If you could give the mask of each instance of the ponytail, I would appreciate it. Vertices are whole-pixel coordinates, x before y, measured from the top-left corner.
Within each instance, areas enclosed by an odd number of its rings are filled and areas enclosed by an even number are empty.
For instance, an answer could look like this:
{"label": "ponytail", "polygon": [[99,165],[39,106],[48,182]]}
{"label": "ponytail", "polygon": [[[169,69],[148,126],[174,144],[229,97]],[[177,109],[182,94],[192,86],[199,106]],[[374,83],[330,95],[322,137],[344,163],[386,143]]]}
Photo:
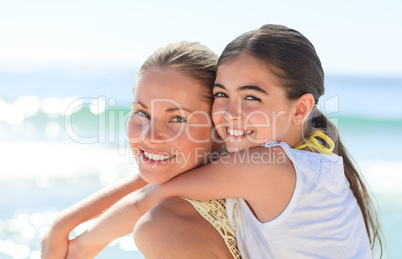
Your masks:
{"label": "ponytail", "polygon": [[372,251],[374,251],[374,246],[378,243],[381,252],[380,255],[380,259],[382,256],[383,246],[381,238],[381,229],[373,201],[370,196],[363,177],[356,168],[355,162],[342,143],[339,137],[339,133],[337,127],[315,106],[310,114],[309,123],[307,127],[307,133],[305,137],[309,137],[312,132],[317,130],[322,132],[332,139],[335,144],[334,153],[343,158],[343,162],[345,175],[350,185],[350,187],[356,199],[362,213],[371,246]]}
{"label": "ponytail", "polygon": [[[267,24],[256,30],[245,33],[234,40],[226,46],[219,59],[218,66],[236,58],[243,54],[250,55],[265,64],[269,72],[274,74],[279,83],[284,89],[289,100],[295,100],[304,94],[309,93],[313,95],[316,103],[324,93],[324,72],[319,58],[312,43],[307,38],[297,31],[280,25]],[[383,246],[381,241],[380,232],[380,227],[372,201],[370,197],[363,178],[356,169],[353,161],[340,140],[337,127],[332,123],[315,107],[310,116],[309,124],[304,135],[305,138],[311,137],[314,131],[321,131],[331,138],[335,144],[334,153],[343,157],[344,169],[352,191],[362,212],[366,228],[370,240],[372,251],[377,241],[381,250],[381,256]]]}

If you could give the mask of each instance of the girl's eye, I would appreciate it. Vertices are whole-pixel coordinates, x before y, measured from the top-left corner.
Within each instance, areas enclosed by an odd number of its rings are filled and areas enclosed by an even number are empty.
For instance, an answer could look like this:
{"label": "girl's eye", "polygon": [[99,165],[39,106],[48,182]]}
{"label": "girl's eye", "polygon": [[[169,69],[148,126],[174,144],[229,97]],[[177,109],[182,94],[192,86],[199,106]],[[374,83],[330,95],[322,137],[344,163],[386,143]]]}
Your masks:
{"label": "girl's eye", "polygon": [[248,97],[247,95],[244,99],[246,100],[257,101],[261,102],[261,99],[257,98],[258,97],[248,95]]}
{"label": "girl's eye", "polygon": [[140,110],[136,110],[132,112],[132,115],[136,115],[148,118],[149,120],[150,116],[145,112]]}
{"label": "girl's eye", "polygon": [[214,94],[214,98],[227,98],[228,96],[228,95],[222,92],[219,92]]}
{"label": "girl's eye", "polygon": [[187,121],[184,117],[180,116],[176,116],[170,121],[175,122],[187,122]]}

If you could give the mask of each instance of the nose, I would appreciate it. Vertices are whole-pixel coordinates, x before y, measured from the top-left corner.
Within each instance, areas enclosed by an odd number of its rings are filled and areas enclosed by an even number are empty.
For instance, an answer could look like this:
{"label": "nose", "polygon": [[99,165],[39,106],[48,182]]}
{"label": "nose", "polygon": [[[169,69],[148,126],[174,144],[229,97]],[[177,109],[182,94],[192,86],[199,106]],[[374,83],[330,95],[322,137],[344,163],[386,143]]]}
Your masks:
{"label": "nose", "polygon": [[149,124],[144,127],[143,132],[142,140],[145,144],[149,145],[161,143],[165,143],[168,138],[167,130],[164,124],[160,121],[153,119]]}
{"label": "nose", "polygon": [[226,111],[226,116],[228,116],[228,119],[231,120],[240,120],[242,115],[241,106],[241,97],[238,97],[231,99],[228,104]]}

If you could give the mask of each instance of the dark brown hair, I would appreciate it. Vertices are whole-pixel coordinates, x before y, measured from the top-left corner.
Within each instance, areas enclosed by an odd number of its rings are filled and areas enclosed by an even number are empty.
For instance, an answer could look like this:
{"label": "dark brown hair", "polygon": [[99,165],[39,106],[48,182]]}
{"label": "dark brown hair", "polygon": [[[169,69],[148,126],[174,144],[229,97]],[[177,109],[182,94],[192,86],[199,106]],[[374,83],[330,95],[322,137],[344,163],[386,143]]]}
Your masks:
{"label": "dark brown hair", "polygon": [[[309,40],[297,31],[280,25],[264,25],[259,29],[245,33],[240,36],[227,45],[219,59],[218,66],[228,62],[238,57],[243,54],[249,55],[263,62],[267,67],[267,69],[275,74],[281,85],[285,90],[288,98],[292,100],[297,99],[307,93],[313,94],[316,105],[320,96],[324,94],[324,74],[320,60],[316,52],[314,47]],[[382,255],[383,248],[381,238],[381,230],[378,218],[364,180],[356,168],[352,159],[340,140],[337,127],[329,121],[327,117],[315,106],[310,115],[304,136],[306,139],[315,130],[320,130],[330,137],[335,143],[334,153],[335,153],[343,158],[344,170],[352,191],[362,212],[366,228],[370,240],[372,251],[375,245],[377,241]]]}

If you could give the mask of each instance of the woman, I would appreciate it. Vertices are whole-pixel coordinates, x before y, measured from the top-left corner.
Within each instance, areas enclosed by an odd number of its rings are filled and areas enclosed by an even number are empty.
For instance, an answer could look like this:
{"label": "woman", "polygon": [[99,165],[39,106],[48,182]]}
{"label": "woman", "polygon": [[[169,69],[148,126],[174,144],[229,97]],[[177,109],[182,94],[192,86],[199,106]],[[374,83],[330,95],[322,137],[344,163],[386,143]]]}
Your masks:
{"label": "woman", "polygon": [[[138,191],[143,197],[132,204],[138,210],[143,210],[170,197],[183,197],[194,199],[226,198],[229,220],[236,232],[236,237],[242,257],[248,258],[372,258],[372,251],[377,243],[381,248],[380,228],[366,185],[339,138],[338,129],[315,107],[324,91],[324,73],[318,56],[311,42],[300,33],[284,26],[267,24],[258,29],[244,33],[227,45],[218,61],[217,76],[213,89],[214,99],[212,117],[218,133],[225,141],[229,154],[215,162],[190,171],[160,185],[149,185]],[[149,238],[154,234],[150,223],[143,226],[137,225],[134,232],[135,239],[140,250],[152,245]]]}
{"label": "woman", "polygon": [[[69,232],[77,225],[96,216],[127,194],[149,183],[163,183],[180,174],[207,162],[206,156],[213,151],[214,145],[212,131],[213,127],[210,117],[212,98],[211,87],[215,79],[217,56],[207,48],[197,43],[179,42],[157,50],[142,66],[137,76],[134,88],[134,100],[131,114],[128,124],[128,137],[133,154],[137,160],[141,177],[136,177],[101,192],[63,212],[53,224],[50,230],[42,240],[42,248],[43,258],[65,258]],[[177,229],[181,231],[180,235],[175,237],[183,239],[177,247],[170,247],[170,251],[177,258],[185,258],[197,256],[207,259],[210,255],[220,258],[239,258],[234,233],[227,222],[225,203],[221,200],[191,203],[181,199],[174,199],[163,204],[168,205],[176,212],[173,216],[183,217],[183,220]],[[105,228],[97,228],[96,224],[82,235],[71,241],[68,250],[68,258],[92,258],[110,242],[111,232],[120,230],[113,223],[112,230]],[[133,230],[136,220],[130,217],[128,227],[122,231],[127,235]],[[195,208],[207,211],[202,218]],[[99,222],[108,218],[108,213],[100,216]],[[124,200],[134,200],[137,198],[131,195]],[[219,218],[208,212],[213,210]]]}

